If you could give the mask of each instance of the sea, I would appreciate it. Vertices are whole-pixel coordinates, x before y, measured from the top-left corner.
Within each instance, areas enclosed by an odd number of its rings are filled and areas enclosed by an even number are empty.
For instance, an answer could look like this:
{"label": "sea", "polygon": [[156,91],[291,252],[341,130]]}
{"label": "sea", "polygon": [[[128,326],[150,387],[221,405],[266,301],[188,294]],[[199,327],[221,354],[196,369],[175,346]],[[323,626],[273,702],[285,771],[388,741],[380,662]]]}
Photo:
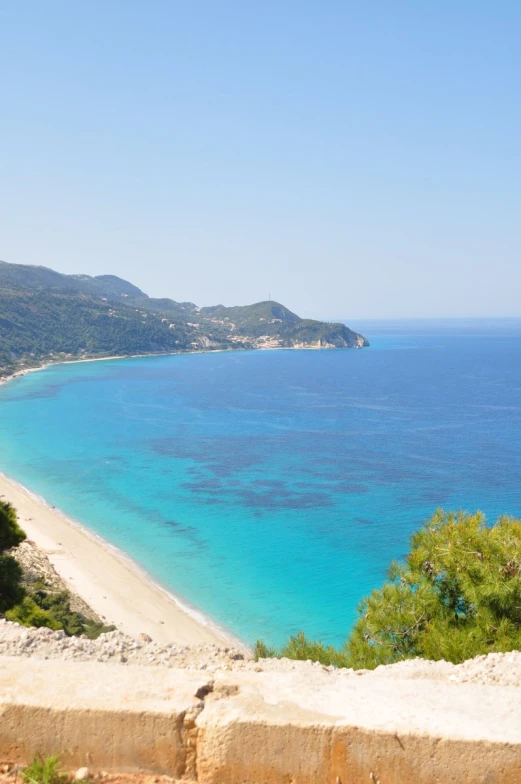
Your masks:
{"label": "sea", "polygon": [[0,470],[125,552],[165,588],[250,644],[260,639],[276,646],[300,630],[329,644],[341,645],[356,619],[360,600],[384,582],[389,562],[406,554],[410,535],[438,510],[482,510],[491,524],[502,514],[521,516],[521,320],[381,321],[348,323],[368,337],[372,345],[362,350],[264,350],[166,356],[55,365],[0,386]]}

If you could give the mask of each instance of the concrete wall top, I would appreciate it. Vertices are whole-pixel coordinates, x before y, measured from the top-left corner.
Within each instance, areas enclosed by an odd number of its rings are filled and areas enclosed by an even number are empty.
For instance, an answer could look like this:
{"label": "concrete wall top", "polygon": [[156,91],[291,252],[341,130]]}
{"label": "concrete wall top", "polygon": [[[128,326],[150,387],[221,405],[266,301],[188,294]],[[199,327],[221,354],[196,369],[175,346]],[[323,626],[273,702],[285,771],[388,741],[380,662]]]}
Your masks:
{"label": "concrete wall top", "polygon": [[463,684],[372,676],[332,678],[321,671],[304,676],[297,672],[230,672],[207,676],[202,672],[98,663],[0,657],[0,762],[25,761],[35,753],[62,753],[66,765],[125,771],[144,770],[212,784],[359,784],[374,781],[383,784],[493,784],[521,782],[521,691],[518,687]]}

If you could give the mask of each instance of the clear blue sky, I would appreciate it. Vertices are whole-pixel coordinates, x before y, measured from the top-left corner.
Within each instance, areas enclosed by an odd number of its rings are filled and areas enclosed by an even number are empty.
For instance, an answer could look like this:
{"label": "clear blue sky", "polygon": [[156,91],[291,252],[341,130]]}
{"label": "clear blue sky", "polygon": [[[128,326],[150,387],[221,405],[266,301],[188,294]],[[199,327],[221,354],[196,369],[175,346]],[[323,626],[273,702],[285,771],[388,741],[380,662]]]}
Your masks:
{"label": "clear blue sky", "polygon": [[0,4],[1,123],[0,128],[0,259],[46,265],[64,272],[113,273],[128,278],[150,294],[205,304],[238,304],[273,297],[305,316],[344,318],[521,315],[521,3],[516,0],[371,1],[241,0],[4,0]]}

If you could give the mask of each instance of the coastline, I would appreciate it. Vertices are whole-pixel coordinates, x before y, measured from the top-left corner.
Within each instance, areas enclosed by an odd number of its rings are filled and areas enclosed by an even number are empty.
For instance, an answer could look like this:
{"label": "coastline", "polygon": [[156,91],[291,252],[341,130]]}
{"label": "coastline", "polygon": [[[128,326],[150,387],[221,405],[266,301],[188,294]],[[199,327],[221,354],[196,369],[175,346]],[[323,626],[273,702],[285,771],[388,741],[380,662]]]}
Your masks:
{"label": "coastline", "polygon": [[[6,376],[0,376],[0,386],[17,378],[25,376],[27,374],[41,371],[56,365],[74,364],[96,362],[166,356],[174,356],[217,353],[227,353],[244,350],[267,351],[283,350],[314,351],[345,350],[346,347],[342,347],[307,345],[300,344],[292,346],[259,346],[252,349],[234,348],[225,348],[190,350],[182,350],[167,352],[153,352],[138,354],[131,354],[88,357],[76,359],[49,361],[35,367],[21,368]],[[350,348],[360,349],[362,346],[353,346]]]}
{"label": "coastline", "polygon": [[17,511],[20,524],[27,536],[47,557],[70,591],[80,597],[107,623],[113,623],[118,630],[134,638],[144,633],[160,644],[174,643],[188,645],[212,644],[222,647],[235,647],[249,653],[248,646],[195,608],[191,608],[156,582],[147,572],[123,552],[98,535],[47,503],[18,482],[0,472],[0,497],[11,502]]}
{"label": "coastline", "polygon": [[[74,364],[104,361],[130,359],[161,356],[173,356],[180,355],[184,353],[190,354],[195,353],[212,353],[212,351],[185,352],[177,351],[175,352],[166,352],[130,355],[116,355],[97,357],[91,357],[80,359],[49,361],[37,366],[28,368],[23,368],[15,371],[9,375],[0,378],[0,385],[24,376],[28,374],[44,370],[55,365]],[[214,349],[213,352],[224,351],[224,349]]]}
{"label": "coastline", "polygon": [[[10,501],[17,511],[21,526],[35,546],[44,553],[69,590],[85,602],[104,622],[115,625],[118,630],[134,638],[143,632],[159,643],[176,643],[188,645],[211,644],[239,649],[250,656],[252,651],[245,642],[157,582],[155,578],[123,551],[80,522],[71,518],[26,487],[0,470],[0,498]],[[50,361],[34,367],[20,369],[0,379],[0,386],[30,373],[42,371],[55,365],[73,364],[189,354],[230,352],[234,349],[204,349],[199,351],[182,351],[110,356]],[[328,350],[324,348],[298,346],[280,347],[261,348],[256,350]]]}

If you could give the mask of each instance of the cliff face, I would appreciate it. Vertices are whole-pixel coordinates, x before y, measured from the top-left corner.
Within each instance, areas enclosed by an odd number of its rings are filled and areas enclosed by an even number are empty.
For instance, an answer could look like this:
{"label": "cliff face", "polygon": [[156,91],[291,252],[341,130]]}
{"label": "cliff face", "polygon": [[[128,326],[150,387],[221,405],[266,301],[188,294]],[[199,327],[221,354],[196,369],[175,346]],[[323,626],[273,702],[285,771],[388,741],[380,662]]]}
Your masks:
{"label": "cliff face", "polygon": [[307,320],[303,320],[293,328],[292,335],[287,338],[292,341],[293,348],[361,348],[369,346],[369,341],[365,337],[358,333],[353,331],[343,324],[332,324]]}

